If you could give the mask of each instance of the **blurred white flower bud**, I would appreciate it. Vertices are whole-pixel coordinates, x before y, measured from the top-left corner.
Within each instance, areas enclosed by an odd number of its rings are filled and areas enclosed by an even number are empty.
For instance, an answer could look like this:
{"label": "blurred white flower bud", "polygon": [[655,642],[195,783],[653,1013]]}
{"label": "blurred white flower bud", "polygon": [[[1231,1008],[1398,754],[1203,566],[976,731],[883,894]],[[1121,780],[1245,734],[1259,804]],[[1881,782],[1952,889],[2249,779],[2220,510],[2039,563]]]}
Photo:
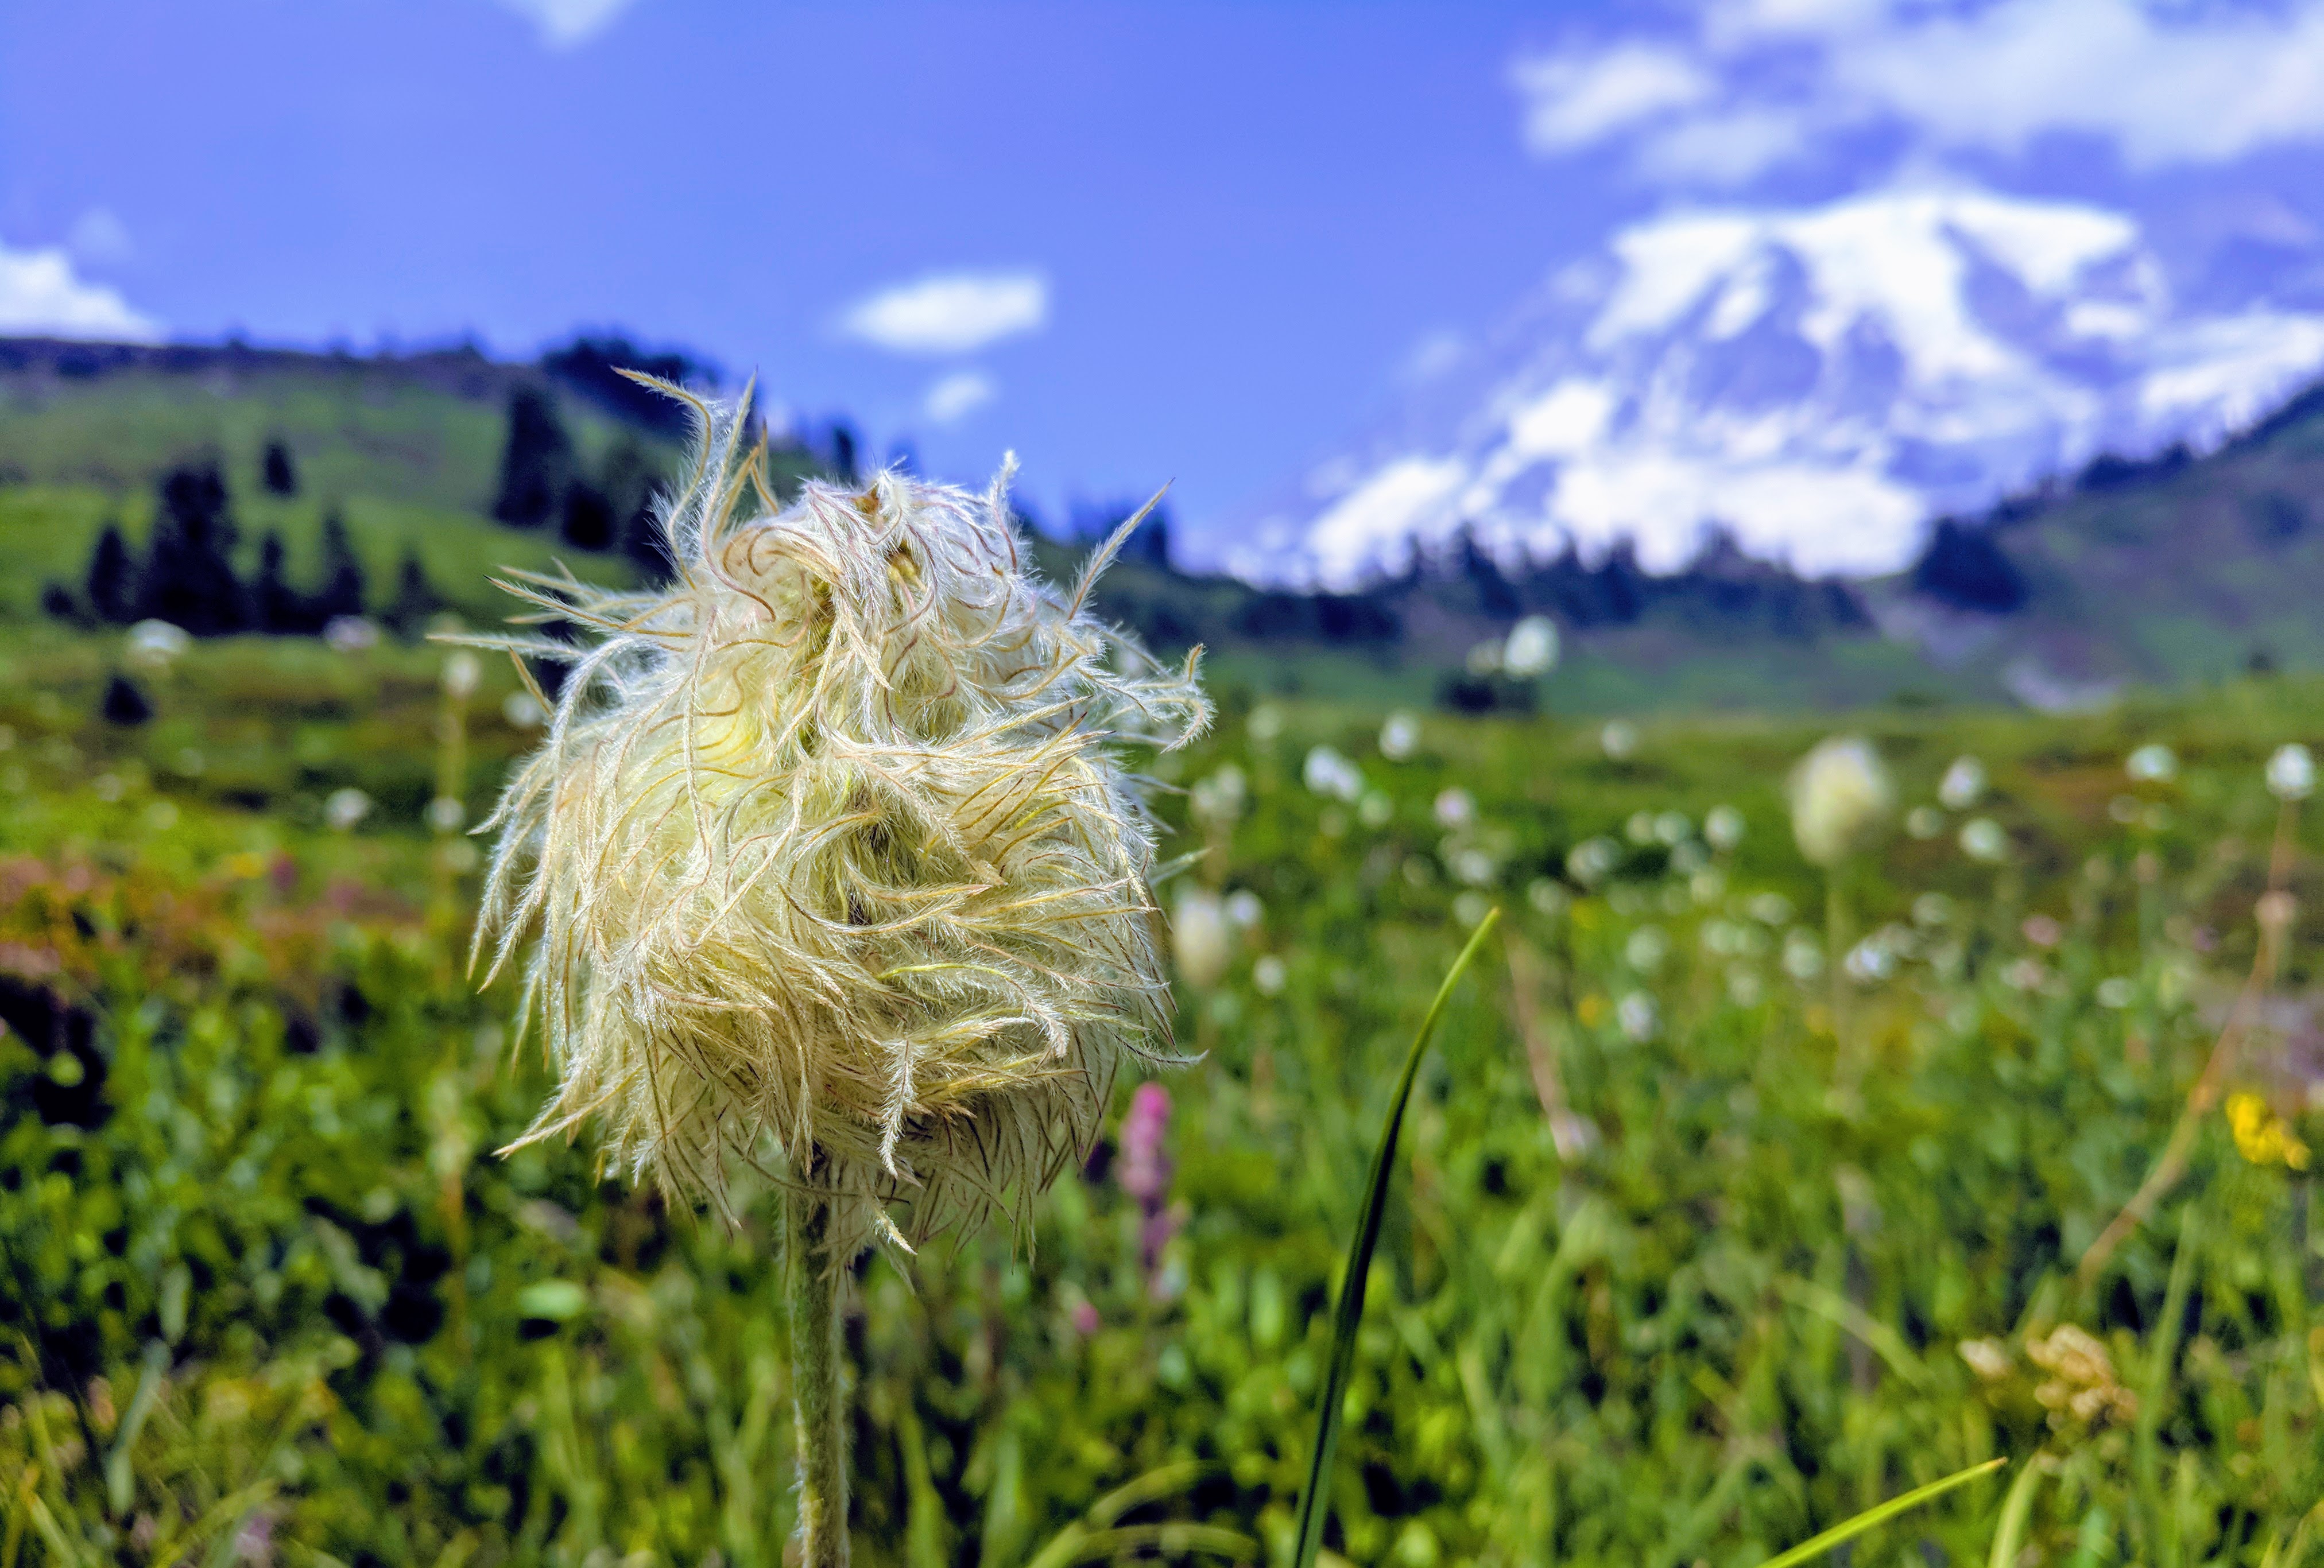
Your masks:
{"label": "blurred white flower bud", "polygon": [[1960,832],[1959,841],[1961,848],[1970,858],[1986,863],[1997,863],[2006,858],[2009,849],[2009,840],[2006,830],[1991,818],[1978,817],[1965,824]]}
{"label": "blurred white flower bud", "polygon": [[148,619],[135,623],[126,634],[125,660],[138,668],[154,671],[165,671],[190,647],[191,638],[184,629],[165,620]]}
{"label": "blurred white flower bud", "polygon": [[520,690],[510,693],[502,705],[503,717],[512,728],[522,730],[537,729],[546,722],[548,715],[540,701],[529,691]]}
{"label": "blurred white flower bud", "polygon": [[1282,958],[1268,953],[1259,958],[1253,966],[1252,977],[1254,986],[1263,995],[1280,995],[1287,981],[1287,971]]}
{"label": "blurred white flower bud", "polygon": [[1347,802],[1354,802],[1363,792],[1363,778],[1355,765],[1332,747],[1320,745],[1310,749],[1305,760],[1303,775],[1306,787],[1312,792]]}
{"label": "blurred white flower bud", "polygon": [[1476,818],[1474,798],[1465,790],[1456,786],[1445,789],[1435,797],[1433,809],[1434,817],[1439,825],[1448,830],[1457,830],[1470,824]]}
{"label": "blurred white flower bud", "polygon": [[1746,833],[1746,821],[1739,811],[1730,805],[1721,804],[1713,807],[1706,816],[1703,826],[1703,837],[1712,848],[1723,852],[1732,852],[1739,844]]}
{"label": "blurred white flower bud", "polygon": [[1237,890],[1226,897],[1222,906],[1225,916],[1231,924],[1240,931],[1258,927],[1263,918],[1264,911],[1262,902],[1255,893],[1247,888]]}
{"label": "blurred white flower bud", "polygon": [[1812,863],[1828,868],[1839,865],[1851,854],[1870,845],[1884,825],[1894,805],[1894,792],[1888,775],[1871,743],[1859,736],[1830,737],[1813,748],[1794,769],[1790,783],[1794,836],[1804,857]]}
{"label": "blurred white flower bud", "polygon": [[2293,743],[2282,746],[2272,756],[2266,766],[2265,776],[2268,789],[2281,800],[2289,802],[2305,799],[2312,793],[2315,780],[2315,765],[2310,750],[2303,745]]}
{"label": "blurred white flower bud", "polygon": [[466,812],[464,802],[456,797],[447,795],[435,797],[426,808],[425,816],[429,827],[440,833],[454,833],[464,824]]}
{"label": "blurred white flower bud", "polygon": [[1384,756],[1393,761],[1407,760],[1416,750],[1420,734],[1418,720],[1410,713],[1399,711],[1389,715],[1383,724],[1378,741],[1379,749]]}
{"label": "blurred white flower bud", "polygon": [[2135,749],[2126,761],[2126,772],[2131,779],[2140,782],[2166,782],[2175,777],[2179,763],[2172,749],[2160,743],[2148,743]]}
{"label": "blurred white flower bud", "polygon": [[1950,811],[1964,811],[1976,804],[1985,793],[1988,783],[1987,771],[1980,760],[1972,755],[1964,755],[1952,761],[1942,776],[1937,790],[1939,802]]}
{"label": "blurred white flower bud", "polygon": [[1188,888],[1180,894],[1173,914],[1171,931],[1175,965],[1181,978],[1197,989],[1207,990],[1216,984],[1231,962],[1232,947],[1227,916],[1218,897],[1204,889]]}
{"label": "blurred white flower bud", "polygon": [[1622,852],[1618,845],[1609,838],[1598,835],[1574,846],[1568,853],[1566,860],[1567,869],[1576,881],[1587,887],[1600,881],[1620,864]]}
{"label": "blurred white flower bud", "polygon": [[325,642],[337,652],[349,654],[372,648],[378,644],[380,637],[379,627],[365,617],[343,615],[331,618],[325,625],[322,635]]}
{"label": "blurred white flower bud", "polygon": [[1247,798],[1247,781],[1241,770],[1232,764],[1227,764],[1198,782],[1190,790],[1189,810],[1197,821],[1216,832],[1230,829],[1241,815]]}
{"label": "blurred white flower bud", "polygon": [[1555,666],[1560,654],[1560,640],[1555,626],[1547,617],[1536,615],[1520,619],[1507,637],[1500,656],[1501,666],[1510,676],[1527,680],[1541,675]]}
{"label": "blurred white flower bud", "polygon": [[445,659],[441,674],[442,687],[446,693],[456,701],[464,701],[474,694],[481,681],[482,666],[475,655],[465,649],[458,649]]}
{"label": "blurred white flower bud", "polygon": [[1655,1036],[1658,1024],[1658,1012],[1652,997],[1641,992],[1632,992],[1622,997],[1616,1006],[1617,1022],[1624,1036],[1634,1043],[1644,1043]]}
{"label": "blurred white flower bud", "polygon": [[338,789],[327,797],[324,807],[325,821],[332,830],[343,832],[354,829],[372,810],[372,800],[364,791],[351,786]]}
{"label": "blurred white flower bud", "polygon": [[1600,737],[1601,747],[1609,760],[1623,760],[1634,754],[1639,742],[1639,734],[1635,725],[1626,720],[1611,720],[1602,727]]}

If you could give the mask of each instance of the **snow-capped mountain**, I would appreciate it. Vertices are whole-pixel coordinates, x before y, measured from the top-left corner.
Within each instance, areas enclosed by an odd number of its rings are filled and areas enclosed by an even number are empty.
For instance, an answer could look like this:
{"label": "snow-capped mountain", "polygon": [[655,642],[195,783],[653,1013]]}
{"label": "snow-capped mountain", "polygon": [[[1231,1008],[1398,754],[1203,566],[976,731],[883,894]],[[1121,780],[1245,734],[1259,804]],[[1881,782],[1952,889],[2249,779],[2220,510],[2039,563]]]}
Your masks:
{"label": "snow-capped mountain", "polygon": [[1932,515],[1978,507],[2107,452],[2137,457],[2182,439],[2200,449],[2259,416],[2324,369],[2324,303],[2244,288],[2233,300],[2181,298],[2136,220],[2098,206],[1954,188],[1886,189],[1805,208],[1676,211],[1618,232],[1600,255],[1565,270],[1483,347],[1434,379],[1391,421],[1240,519],[1226,563],[1243,576],[1346,585],[1467,526],[1491,547],[1555,551],[1570,539],[1591,555],[1627,536],[1651,569],[1676,569],[1695,554],[1711,527],[1727,529],[1746,550],[1813,573],[1880,573],[1909,561]]}

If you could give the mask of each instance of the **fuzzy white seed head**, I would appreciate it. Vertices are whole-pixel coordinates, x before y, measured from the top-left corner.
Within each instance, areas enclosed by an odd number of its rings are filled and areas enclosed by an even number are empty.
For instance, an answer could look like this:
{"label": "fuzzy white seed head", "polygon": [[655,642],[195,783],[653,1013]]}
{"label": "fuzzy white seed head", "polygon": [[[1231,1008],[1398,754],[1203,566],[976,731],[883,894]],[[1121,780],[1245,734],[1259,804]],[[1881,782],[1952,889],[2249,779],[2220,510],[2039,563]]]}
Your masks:
{"label": "fuzzy white seed head", "polygon": [[1206,991],[1217,984],[1232,959],[1232,939],[1227,912],[1215,894],[1201,888],[1189,888],[1179,894],[1172,917],[1173,955],[1178,974],[1189,986]]}
{"label": "fuzzy white seed head", "polygon": [[599,1125],[608,1160],[682,1200],[725,1205],[730,1169],[777,1163],[830,1195],[841,1257],[881,1236],[902,1243],[1004,1206],[1022,1223],[1027,1199],[1088,1147],[1125,1058],[1164,1059],[1168,1035],[1148,815],[1115,747],[1184,744],[1209,721],[1194,665],[1167,670],[1088,612],[1087,591],[1131,526],[1097,550],[1071,594],[1040,582],[1023,556],[1001,476],[984,497],[885,472],[860,491],[816,482],[779,509],[742,439],[746,407],[688,400],[701,419],[690,477],[657,508],[677,579],[653,591],[608,593],[564,577],[521,576],[512,591],[595,637],[585,649],[536,637],[469,639],[572,664],[540,748],[518,769],[486,828],[498,830],[478,936],[495,969],[523,952],[529,997],[561,1082],[524,1142]]}
{"label": "fuzzy white seed head", "polygon": [[1969,810],[1982,798],[1987,786],[1988,776],[1983,763],[1973,755],[1963,755],[1951,761],[1939,783],[1938,800],[1946,809],[1957,812]]}
{"label": "fuzzy white seed head", "polygon": [[2265,770],[2267,788],[2280,799],[2288,802],[2306,799],[2314,790],[2315,766],[2311,752],[2303,745],[2292,743],[2281,747],[2271,757]]}
{"label": "fuzzy white seed head", "polygon": [[1859,736],[1830,737],[1811,750],[1795,769],[1791,779],[1791,801],[1795,837],[1804,857],[1812,864],[1830,868],[1871,843],[1885,824],[1894,806],[1894,788],[1873,744]]}

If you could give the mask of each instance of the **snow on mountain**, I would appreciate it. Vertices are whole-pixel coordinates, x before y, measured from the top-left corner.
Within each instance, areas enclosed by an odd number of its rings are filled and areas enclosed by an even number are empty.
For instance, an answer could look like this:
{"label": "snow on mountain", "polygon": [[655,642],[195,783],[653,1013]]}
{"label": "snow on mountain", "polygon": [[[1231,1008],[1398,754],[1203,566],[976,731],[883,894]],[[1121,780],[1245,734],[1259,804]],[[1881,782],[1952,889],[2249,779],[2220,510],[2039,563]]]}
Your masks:
{"label": "snow on mountain", "polygon": [[2199,447],[2254,419],[2324,368],[2324,311],[2271,303],[2263,291],[2201,311],[2178,301],[2136,221],[2094,206],[1952,188],[1876,190],[1812,208],[1677,211],[1621,230],[1600,255],[1562,272],[1487,345],[1438,377],[1373,436],[1323,464],[1237,527],[1226,564],[1247,577],[1347,585],[1468,526],[1491,547],[1555,551],[1570,540],[1591,555],[1629,537],[1650,569],[1681,567],[1716,527],[1750,552],[1812,573],[1880,573],[1909,561],[1932,515],[1978,506],[2107,451],[2139,456],[2181,439]]}

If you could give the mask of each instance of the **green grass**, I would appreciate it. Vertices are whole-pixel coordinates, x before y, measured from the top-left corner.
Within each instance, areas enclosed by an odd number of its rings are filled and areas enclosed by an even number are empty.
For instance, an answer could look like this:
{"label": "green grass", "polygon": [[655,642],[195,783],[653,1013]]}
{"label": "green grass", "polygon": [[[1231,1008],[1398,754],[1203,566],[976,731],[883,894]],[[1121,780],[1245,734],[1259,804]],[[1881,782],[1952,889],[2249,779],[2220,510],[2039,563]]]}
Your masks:
{"label": "green grass", "polygon": [[[1999,1457],[2008,1481],[1959,1486],[1855,1537],[1853,1562],[2292,1566],[2324,1549],[2324,1270],[2312,1173],[2250,1163],[2213,1117],[2187,1179],[2087,1291],[2072,1270],[2162,1147],[2246,965],[2273,812],[2259,767],[2277,742],[2324,735],[2324,683],[2239,683],[2080,719],[1889,710],[1862,715],[1916,805],[1959,751],[1984,757],[2015,857],[2001,868],[1900,833],[1852,874],[1859,927],[1892,937],[1893,967],[1847,997],[1868,1063],[1855,1095],[1834,1095],[1830,974],[1795,978],[1782,955],[1807,950],[1821,894],[1788,841],[1780,779],[1823,725],[1751,716],[1647,721],[1634,756],[1608,760],[1591,724],[1428,719],[1410,761],[1379,756],[1376,707],[1228,697],[1218,736],[1161,768],[1178,785],[1239,766],[1250,804],[1196,873],[1260,903],[1225,979],[1179,997],[1181,1034],[1205,1059],[1171,1077],[1172,1230],[1148,1270],[1139,1208],[1102,1169],[1069,1178],[1038,1204],[1035,1251],[985,1237],[911,1265],[870,1261],[852,1321],[857,1560],[924,1567],[1155,1556],[1290,1563],[1350,1242],[1416,1023],[1486,905],[1506,910],[1417,1068],[1353,1339],[1321,1541],[1325,1562],[1755,1567],[1875,1507]],[[436,651],[225,640],[149,682],[156,719],[128,730],[93,717],[115,643],[42,631],[0,652],[0,994],[78,1008],[91,1034],[0,1039],[0,1563],[202,1558],[263,1534],[281,1562],[776,1563],[789,1521],[789,1421],[769,1203],[734,1229],[665,1210],[597,1170],[586,1143],[494,1157],[540,1102],[541,1064],[509,1048],[512,995],[469,990],[456,951],[475,875],[419,826],[436,769]],[[2277,1008],[2242,1077],[2323,1151],[2308,1011],[2324,918],[2311,815],[2293,874],[2301,910]],[[527,737],[501,714],[514,675],[492,666],[469,714],[471,816]],[[1323,742],[1357,760],[1386,814],[1308,793],[1301,764]],[[2103,1346],[2113,1381],[2094,1385],[2043,1367],[2066,1325]],[[2156,738],[2180,752],[2177,781],[2133,785],[2121,758]],[[1567,850],[1604,834],[1620,865],[1587,889],[1562,876]],[[1732,852],[1702,847],[1698,824],[1724,801],[1749,824]],[[324,825],[325,800],[352,786],[378,802],[352,832]],[[1474,798],[1471,822],[1443,826],[1435,802],[1454,785]]]}

